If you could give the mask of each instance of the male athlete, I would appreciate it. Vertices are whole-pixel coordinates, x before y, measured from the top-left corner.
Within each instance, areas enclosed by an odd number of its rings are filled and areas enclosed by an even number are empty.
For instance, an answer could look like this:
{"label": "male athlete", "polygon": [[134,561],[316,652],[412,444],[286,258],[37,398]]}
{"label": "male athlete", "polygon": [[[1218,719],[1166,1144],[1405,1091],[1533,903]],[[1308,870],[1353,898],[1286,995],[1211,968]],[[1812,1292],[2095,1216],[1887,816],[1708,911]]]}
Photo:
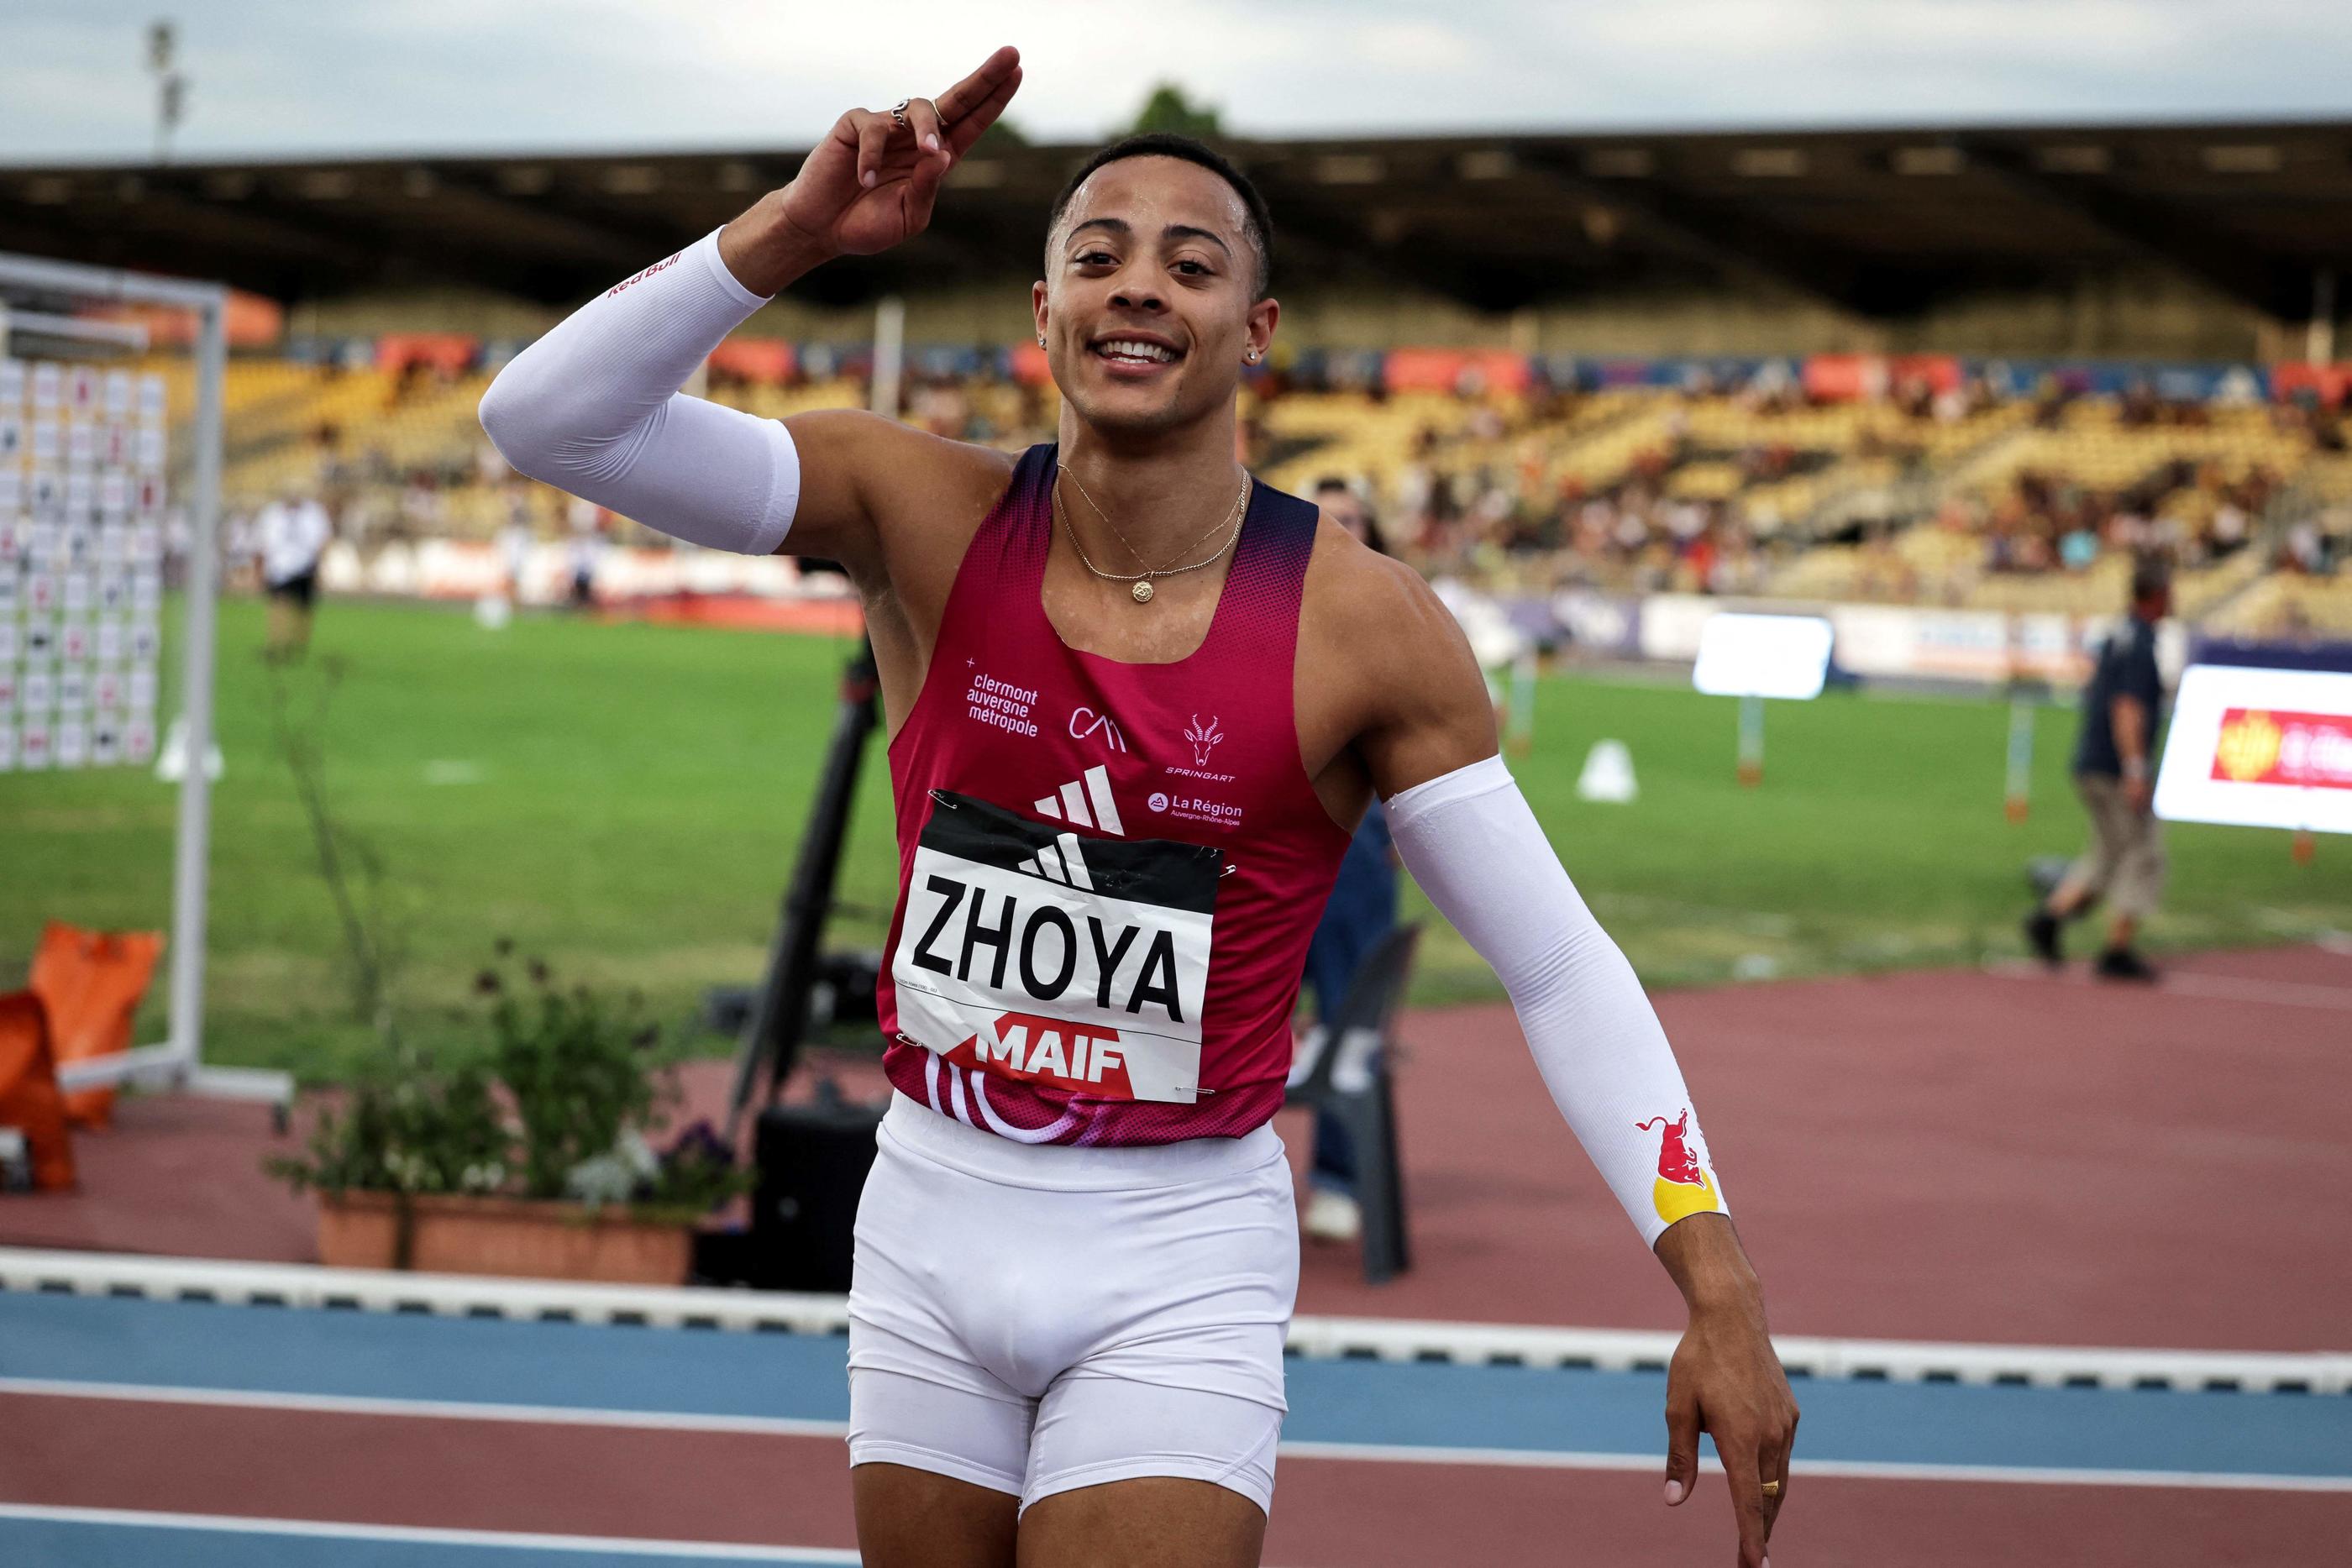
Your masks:
{"label": "male athlete", "polygon": [[1034,319],[1064,400],[1057,441],[1013,457],[848,411],[763,421],[676,392],[718,342],[763,301],[833,256],[878,253],[924,228],[943,178],[1011,99],[1022,73],[1009,47],[939,99],[845,113],[793,180],[717,233],[596,298],[513,362],[483,402],[483,423],[515,468],[703,546],[837,559],[859,588],[881,677],[900,849],[900,893],[878,998],[894,1093],[859,1214],[850,1344],[851,1458],[860,1548],[870,1568],[1240,1568],[1259,1560],[1284,1403],[1281,1350],[1298,1270],[1295,1199],[1271,1117],[1281,1103],[1303,955],[1353,824],[1377,792],[1408,870],[1504,980],[1553,1098],[1688,1301],[1689,1325],[1669,1369],[1667,1502],[1695,1487],[1702,1429],[1723,1456],[1746,1568],[1759,1568],[1786,1485],[1796,1413],[1675,1061],[1630,968],[1582,904],[1502,761],[1478,670],[1449,615],[1418,578],[1235,463],[1235,387],[1274,334],[1269,220],[1254,189],[1213,152],[1178,138],[1134,139],[1096,155],[1052,211]]}

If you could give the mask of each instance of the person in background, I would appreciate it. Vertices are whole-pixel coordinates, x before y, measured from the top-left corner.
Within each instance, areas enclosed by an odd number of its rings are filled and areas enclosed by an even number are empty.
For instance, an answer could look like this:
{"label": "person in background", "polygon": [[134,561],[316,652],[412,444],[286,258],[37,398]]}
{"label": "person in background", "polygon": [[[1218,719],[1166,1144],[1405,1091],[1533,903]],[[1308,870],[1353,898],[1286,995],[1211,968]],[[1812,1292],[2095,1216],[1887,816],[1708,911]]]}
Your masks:
{"label": "person in background", "polygon": [[506,517],[498,535],[498,547],[509,600],[517,605],[522,601],[525,577],[534,537],[529,497],[521,483],[510,480],[504,487]]}
{"label": "person in background", "polygon": [[569,509],[570,536],[568,549],[572,581],[571,602],[574,609],[592,609],[595,601],[595,577],[604,554],[603,516],[601,507],[574,497]]}
{"label": "person in background", "polygon": [[[1381,805],[1376,797],[1370,804],[1349,845],[1305,960],[1305,981],[1313,991],[1318,1026],[1330,1029],[1363,957],[1396,925],[1398,900],[1397,857]],[[1302,1221],[1306,1234],[1318,1240],[1349,1241],[1361,1235],[1361,1211],[1356,1193],[1356,1153],[1344,1124],[1328,1113],[1317,1113],[1309,1173],[1310,1197]],[[1318,482],[1313,497],[1325,515],[1376,550],[1388,553],[1377,525],[1360,497],[1341,477],[1330,476]]]}
{"label": "person in background", "polygon": [[2104,895],[2109,903],[2107,942],[2095,967],[2102,977],[2146,982],[2157,975],[2133,946],[2138,924],[2155,910],[2167,866],[2158,824],[2152,811],[2152,766],[2160,716],[2162,688],[2155,653],[2156,627],[2170,609],[2170,577],[2163,564],[2147,559],[2132,573],[2130,614],[2103,644],[2092,679],[2085,687],[2073,773],[2092,825],[2092,845],[2023,922],[2028,946],[2048,965],[2063,964],[2062,927]]}
{"label": "person in background", "polygon": [[307,652],[314,613],[319,565],[333,531],[325,507],[315,499],[290,490],[263,508],[257,520],[262,579],[270,607],[267,652],[272,659],[295,659]]}
{"label": "person in background", "polygon": [[1333,475],[1318,480],[1312,498],[1326,515],[1377,552],[1384,555],[1391,553],[1382,532],[1361,495],[1346,479]]}

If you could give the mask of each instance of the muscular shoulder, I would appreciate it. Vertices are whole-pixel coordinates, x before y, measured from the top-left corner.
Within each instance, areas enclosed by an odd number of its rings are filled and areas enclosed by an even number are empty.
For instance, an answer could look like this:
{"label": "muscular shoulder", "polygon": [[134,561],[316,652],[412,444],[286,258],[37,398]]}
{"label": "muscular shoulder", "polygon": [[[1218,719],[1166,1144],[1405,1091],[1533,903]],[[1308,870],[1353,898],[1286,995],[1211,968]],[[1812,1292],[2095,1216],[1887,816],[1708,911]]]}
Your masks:
{"label": "muscular shoulder", "polygon": [[1386,663],[1393,656],[1407,664],[1431,652],[1430,643],[1457,635],[1454,622],[1420,574],[1401,561],[1370,549],[1325,514],[1320,517],[1305,583],[1302,631],[1334,649],[1349,647],[1358,662]]}
{"label": "muscular shoulder", "polygon": [[1327,517],[1321,521],[1308,570],[1301,617],[1302,672],[1318,685],[1315,699],[1348,736],[1383,796],[1493,754],[1496,749],[1494,721],[1482,676],[1458,624],[1421,575],[1402,562],[1371,550]]}
{"label": "muscular shoulder", "polygon": [[961,545],[1008,485],[1016,458],[994,449],[940,437],[865,411],[830,409],[794,416],[786,421],[802,465],[802,495],[787,549],[851,560],[868,559],[911,537],[946,535]]}

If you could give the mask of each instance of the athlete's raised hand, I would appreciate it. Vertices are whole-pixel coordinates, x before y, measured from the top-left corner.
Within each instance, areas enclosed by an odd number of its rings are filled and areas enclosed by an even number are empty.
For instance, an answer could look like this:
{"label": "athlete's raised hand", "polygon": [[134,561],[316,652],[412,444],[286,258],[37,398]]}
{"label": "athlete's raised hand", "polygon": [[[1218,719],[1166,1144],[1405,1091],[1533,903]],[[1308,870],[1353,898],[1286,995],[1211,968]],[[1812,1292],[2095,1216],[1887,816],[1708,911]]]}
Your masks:
{"label": "athlete's raised hand", "polygon": [[1005,46],[936,100],[914,97],[906,101],[903,126],[889,110],[850,110],[838,120],[788,185],[771,193],[721,232],[720,254],[737,278],[756,293],[771,294],[835,255],[872,255],[918,235],[928,225],[940,182],[1000,115],[1018,88],[1023,76],[1017,49]]}
{"label": "athlete's raised hand", "polygon": [[783,222],[828,255],[871,255],[919,234],[929,223],[940,182],[999,116],[1020,85],[1022,74],[1018,51],[1008,46],[995,51],[979,68],[935,99],[910,98],[905,106],[903,125],[889,112],[856,109],[843,114],[780,195]]}

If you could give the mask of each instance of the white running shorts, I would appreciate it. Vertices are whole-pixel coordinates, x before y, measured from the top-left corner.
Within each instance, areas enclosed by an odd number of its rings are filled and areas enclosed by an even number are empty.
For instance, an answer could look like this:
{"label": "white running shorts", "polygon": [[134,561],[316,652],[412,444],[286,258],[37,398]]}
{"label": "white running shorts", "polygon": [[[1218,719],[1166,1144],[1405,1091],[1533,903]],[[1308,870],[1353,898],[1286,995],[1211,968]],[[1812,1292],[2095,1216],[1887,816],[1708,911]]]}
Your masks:
{"label": "white running shorts", "polygon": [[1282,1351],[1299,1273],[1293,1186],[1280,1139],[1268,1125],[1242,1137],[1135,1147],[1026,1145],[959,1123],[894,1093],[858,1212],[850,1314],[851,1464],[898,1463],[1017,1496],[1023,1510],[1060,1491],[1142,1477],[1188,1477],[1227,1487],[1268,1511],[1284,1403]]}

